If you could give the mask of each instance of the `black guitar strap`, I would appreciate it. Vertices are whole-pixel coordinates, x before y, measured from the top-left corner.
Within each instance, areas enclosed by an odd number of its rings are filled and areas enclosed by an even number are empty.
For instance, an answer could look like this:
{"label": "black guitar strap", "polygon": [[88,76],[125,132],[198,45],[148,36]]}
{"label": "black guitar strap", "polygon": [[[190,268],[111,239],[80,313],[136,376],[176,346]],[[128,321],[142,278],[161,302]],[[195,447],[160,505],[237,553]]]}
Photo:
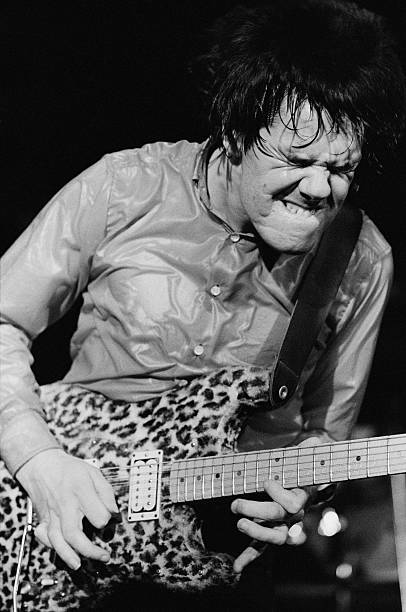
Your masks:
{"label": "black guitar strap", "polygon": [[359,208],[345,204],[324,233],[314,256],[306,272],[297,294],[297,299],[288,328],[281,346],[270,382],[270,393],[271,409],[282,407],[294,395],[299,382],[300,376],[334,299],[358,238],[362,223],[362,215]]}

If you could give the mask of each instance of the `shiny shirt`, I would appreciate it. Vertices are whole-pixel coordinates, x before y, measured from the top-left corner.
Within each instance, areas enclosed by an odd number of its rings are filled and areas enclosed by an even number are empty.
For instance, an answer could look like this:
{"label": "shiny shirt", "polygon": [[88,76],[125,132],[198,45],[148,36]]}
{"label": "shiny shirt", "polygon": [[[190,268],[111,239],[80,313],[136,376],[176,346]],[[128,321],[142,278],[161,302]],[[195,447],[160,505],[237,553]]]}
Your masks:
{"label": "shiny shirt", "polygon": [[[31,342],[44,329],[62,316],[82,292],[84,301],[71,343],[72,365],[64,380],[102,393],[110,398],[134,402],[158,395],[175,385],[177,380],[197,376],[225,366],[250,365],[272,367],[292,310],[295,292],[311,255],[275,254],[267,250],[255,234],[240,234],[222,220],[221,210],[213,210],[207,196],[201,164],[202,145],[183,141],[174,144],[158,143],[107,155],[64,187],[40,213],[1,260],[0,327],[1,362],[0,453],[13,474],[35,453],[57,445],[43,420],[38,387],[31,370]],[[268,414],[266,423],[251,422],[249,434],[242,443],[245,448],[293,444],[314,433],[324,441],[346,438],[356,418],[364,392],[380,322],[391,281],[392,263],[390,247],[365,214],[362,230],[333,307],[305,369],[298,391],[286,407]]]}

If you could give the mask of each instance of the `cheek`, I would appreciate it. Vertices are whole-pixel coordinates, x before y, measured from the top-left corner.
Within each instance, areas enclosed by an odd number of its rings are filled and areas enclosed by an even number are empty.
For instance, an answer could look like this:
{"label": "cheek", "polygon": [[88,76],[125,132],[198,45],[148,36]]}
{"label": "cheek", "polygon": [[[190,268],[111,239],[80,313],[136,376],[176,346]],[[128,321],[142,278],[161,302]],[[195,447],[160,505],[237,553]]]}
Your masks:
{"label": "cheek", "polygon": [[330,181],[330,186],[332,194],[333,199],[336,204],[340,204],[343,203],[347,196],[351,185],[351,181],[347,179],[339,177],[335,177],[333,176]]}
{"label": "cheek", "polygon": [[247,211],[251,213],[257,212],[258,213],[263,213],[266,209],[269,202],[269,198],[264,194],[263,187],[262,183],[256,183],[253,181],[245,183],[241,191],[242,199],[243,204]]}

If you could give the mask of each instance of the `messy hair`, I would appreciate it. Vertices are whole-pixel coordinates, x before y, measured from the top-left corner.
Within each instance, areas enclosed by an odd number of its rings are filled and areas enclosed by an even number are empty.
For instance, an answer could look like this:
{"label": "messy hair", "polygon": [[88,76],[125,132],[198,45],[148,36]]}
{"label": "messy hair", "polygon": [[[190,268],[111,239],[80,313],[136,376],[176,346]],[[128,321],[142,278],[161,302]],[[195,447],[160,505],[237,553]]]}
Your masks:
{"label": "messy hair", "polygon": [[285,100],[294,131],[298,114],[306,101],[318,119],[318,135],[324,128],[323,117],[327,113],[333,130],[346,130],[349,124],[356,137],[362,135],[364,158],[380,166],[386,154],[391,152],[398,143],[405,119],[405,80],[392,38],[387,31],[382,18],[350,2],[339,0],[270,0],[257,8],[237,7],[216,22],[210,33],[212,42],[209,52],[203,55],[208,70],[207,91],[211,101],[210,120],[210,136],[206,147],[211,150],[219,148],[225,153],[225,141],[237,160],[255,144],[261,147],[260,129],[271,126]]}

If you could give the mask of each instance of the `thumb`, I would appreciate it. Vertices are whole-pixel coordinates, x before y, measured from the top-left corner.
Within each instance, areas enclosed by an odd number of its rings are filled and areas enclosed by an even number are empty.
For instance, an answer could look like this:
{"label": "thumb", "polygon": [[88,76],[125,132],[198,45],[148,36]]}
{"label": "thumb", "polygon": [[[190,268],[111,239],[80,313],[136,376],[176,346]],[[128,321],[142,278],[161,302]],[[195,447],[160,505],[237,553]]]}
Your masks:
{"label": "thumb", "polygon": [[311,437],[305,439],[296,446],[301,447],[312,447],[320,445],[322,442],[319,437],[315,436],[311,436]]}
{"label": "thumb", "polygon": [[34,530],[35,537],[44,545],[47,547],[52,548],[52,546],[48,537],[47,532],[47,528],[46,524],[43,522],[36,526]]}

